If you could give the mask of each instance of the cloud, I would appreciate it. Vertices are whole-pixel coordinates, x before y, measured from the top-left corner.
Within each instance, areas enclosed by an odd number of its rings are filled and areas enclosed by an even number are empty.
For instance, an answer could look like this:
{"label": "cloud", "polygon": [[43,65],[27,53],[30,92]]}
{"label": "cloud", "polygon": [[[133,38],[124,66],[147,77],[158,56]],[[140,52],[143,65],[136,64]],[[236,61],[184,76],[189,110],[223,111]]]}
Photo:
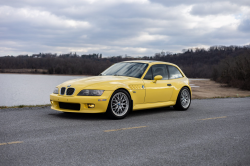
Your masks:
{"label": "cloud", "polygon": [[171,6],[187,5],[188,5],[205,4],[209,2],[210,3],[229,3],[236,4],[242,6],[250,6],[250,1],[248,0],[236,0],[238,1],[232,0],[208,0],[210,1],[204,0],[187,0],[189,1],[181,0],[166,0],[168,1],[164,0],[150,0],[150,2],[155,3],[161,4],[165,6],[166,6],[170,7],[169,6],[173,7]]}
{"label": "cloud", "polygon": [[18,25],[19,24],[28,24],[29,27],[47,27],[59,29],[64,28],[89,28],[91,27],[89,23],[85,21],[81,21],[59,17],[47,11],[43,11],[35,10],[28,8],[15,8],[9,7],[3,6],[5,7],[0,7],[0,22],[3,23],[8,24],[8,23],[12,24],[13,23]]}
{"label": "cloud", "polygon": [[41,0],[34,1],[26,0],[21,0],[17,1],[11,0],[6,1],[0,0],[0,56],[12,54],[15,55],[26,53],[31,54],[41,52],[61,53],[72,52],[77,52],[78,54],[89,53],[103,53],[104,56],[113,56],[126,54],[130,56],[151,56],[160,51],[180,52],[184,48],[225,44],[232,45],[241,45],[249,43],[249,35],[248,30],[250,5],[249,1],[244,0],[234,1],[219,1],[212,0],[208,2],[204,0],[192,0],[188,1],[182,0],[171,1],[159,0],[104,0],[100,1],[94,0],[74,0],[70,1],[62,0],[53,0],[55,1]]}
{"label": "cloud", "polygon": [[193,15],[205,16],[208,15],[218,15],[233,14],[239,11],[240,11],[240,7],[235,4],[234,4],[227,2],[214,2],[216,3],[211,3],[197,4],[193,5],[193,6],[190,13]]}
{"label": "cloud", "polygon": [[240,24],[238,28],[239,30],[246,33],[250,33],[250,17],[243,19]]}

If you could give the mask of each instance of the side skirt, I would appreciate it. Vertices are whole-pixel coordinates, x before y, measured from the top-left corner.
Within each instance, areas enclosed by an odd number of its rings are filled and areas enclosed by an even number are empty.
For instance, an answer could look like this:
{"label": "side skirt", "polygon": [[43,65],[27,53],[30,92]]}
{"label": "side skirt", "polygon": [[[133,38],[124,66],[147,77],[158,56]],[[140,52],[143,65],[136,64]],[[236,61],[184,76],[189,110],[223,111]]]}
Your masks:
{"label": "side skirt", "polygon": [[134,105],[133,110],[134,112],[135,110],[148,109],[162,107],[172,106],[176,104],[176,101],[169,101],[167,102],[152,103],[140,104],[138,104]]}

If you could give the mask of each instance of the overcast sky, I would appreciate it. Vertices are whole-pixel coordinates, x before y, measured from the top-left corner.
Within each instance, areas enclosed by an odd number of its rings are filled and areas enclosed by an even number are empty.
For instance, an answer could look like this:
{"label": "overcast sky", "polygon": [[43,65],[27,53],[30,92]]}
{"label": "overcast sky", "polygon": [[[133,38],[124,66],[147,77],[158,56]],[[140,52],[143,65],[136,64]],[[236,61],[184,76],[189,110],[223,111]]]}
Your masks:
{"label": "overcast sky", "polygon": [[250,0],[229,0],[225,1],[219,0],[120,0],[14,0],[0,0],[0,56],[11,55],[30,54],[42,52],[47,53],[63,53],[76,52],[80,55],[84,54],[101,53],[105,56],[114,56],[127,54],[129,56],[152,56],[155,52],[167,51],[175,53],[179,53],[184,49],[196,47],[207,47],[217,45],[246,45],[250,43]]}

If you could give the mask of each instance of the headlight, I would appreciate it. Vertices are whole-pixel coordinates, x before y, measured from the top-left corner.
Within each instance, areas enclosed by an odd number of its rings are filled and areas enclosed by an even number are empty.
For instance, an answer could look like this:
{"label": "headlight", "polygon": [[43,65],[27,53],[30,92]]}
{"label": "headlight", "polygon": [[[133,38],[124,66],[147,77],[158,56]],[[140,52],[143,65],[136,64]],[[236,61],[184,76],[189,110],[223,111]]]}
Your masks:
{"label": "headlight", "polygon": [[53,92],[54,94],[58,94],[58,88],[56,87]]}
{"label": "headlight", "polygon": [[103,94],[104,90],[83,90],[79,92],[77,96],[101,96]]}

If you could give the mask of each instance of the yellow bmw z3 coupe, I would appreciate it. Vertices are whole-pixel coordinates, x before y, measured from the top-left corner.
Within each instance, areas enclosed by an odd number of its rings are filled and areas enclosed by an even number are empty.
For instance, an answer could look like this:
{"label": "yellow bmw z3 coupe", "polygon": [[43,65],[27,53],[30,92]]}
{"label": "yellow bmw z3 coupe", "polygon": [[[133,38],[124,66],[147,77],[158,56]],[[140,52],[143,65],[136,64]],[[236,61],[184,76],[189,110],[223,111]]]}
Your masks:
{"label": "yellow bmw z3 coupe", "polygon": [[138,61],[126,61],[114,64],[100,74],[101,75],[80,79],[76,79],[64,82],[56,87],[50,96],[51,108],[55,110],[64,112],[87,113],[106,113],[110,118],[117,119],[123,119],[130,111],[161,107],[174,106],[175,109],[180,110],[187,110],[191,103],[191,97],[192,93],[188,78],[185,75],[177,65],[170,63],[158,61],[136,60]]}

